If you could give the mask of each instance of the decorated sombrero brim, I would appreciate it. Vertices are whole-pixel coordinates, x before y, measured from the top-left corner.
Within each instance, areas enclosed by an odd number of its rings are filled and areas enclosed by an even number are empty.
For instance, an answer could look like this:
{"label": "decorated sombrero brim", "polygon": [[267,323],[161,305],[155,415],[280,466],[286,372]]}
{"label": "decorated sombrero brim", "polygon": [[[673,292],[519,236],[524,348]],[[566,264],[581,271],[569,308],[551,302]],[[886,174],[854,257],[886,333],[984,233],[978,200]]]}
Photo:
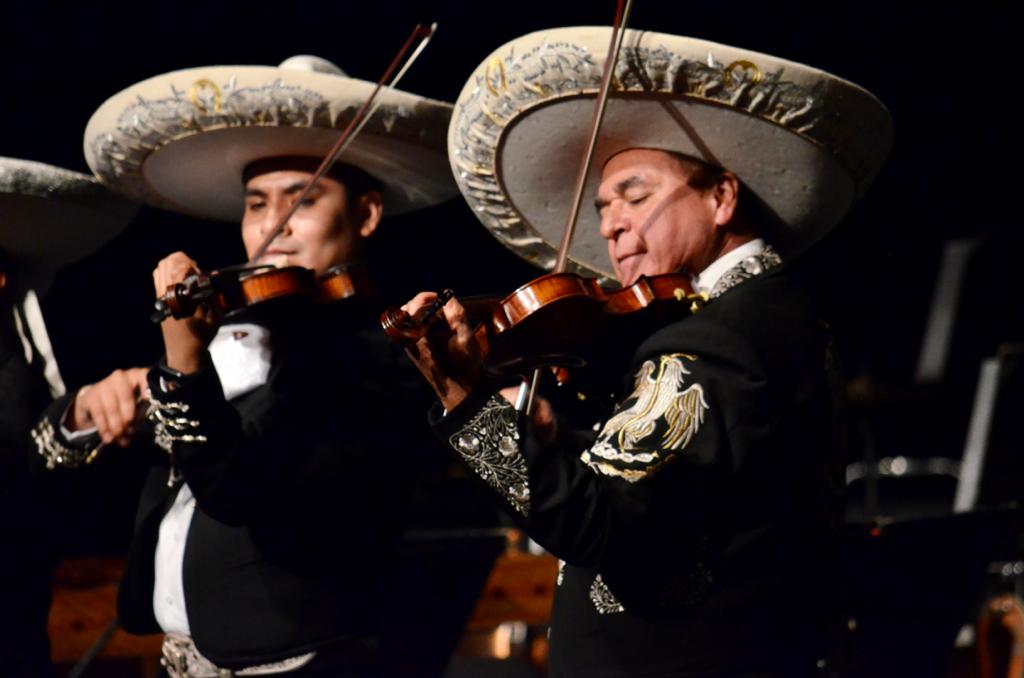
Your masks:
{"label": "decorated sombrero brim", "polygon": [[23,272],[37,274],[52,273],[62,266],[89,254],[110,240],[130,222],[137,210],[137,206],[112,193],[91,176],[42,163],[19,159],[0,157],[0,247]]}
{"label": "decorated sombrero brim", "polygon": [[[123,90],[103,103],[88,122],[84,143],[87,162],[101,181],[116,190],[150,204],[206,218],[237,222],[243,210],[243,170],[254,161],[283,156],[323,157],[347,123],[371,93],[375,84],[346,76],[323,60],[295,57],[281,66],[215,66],[188,69],[156,76]],[[441,202],[457,193],[446,166],[444,139],[451,112],[450,104],[392,89],[383,89],[379,95],[380,107],[338,161],[359,167],[382,183],[385,214],[402,213]]]}
{"label": "decorated sombrero brim", "polygon": [[[865,192],[889,151],[893,134],[891,118],[884,106],[865,89],[817,69],[763,54],[691,38],[628,29],[615,69],[612,91],[584,193],[584,202],[570,254],[570,270],[611,276],[606,244],[598,233],[598,217],[592,205],[605,161],[628,148],[652,148],[684,154],[733,171],[778,219],[779,225],[769,236],[784,254],[802,251],[843,218],[852,204]],[[460,189],[479,219],[506,246],[543,269],[552,267],[570,207],[574,181],[586,141],[611,34],[608,27],[575,27],[539,31],[511,41],[493,52],[473,73],[456,102],[448,138],[450,161]]]}

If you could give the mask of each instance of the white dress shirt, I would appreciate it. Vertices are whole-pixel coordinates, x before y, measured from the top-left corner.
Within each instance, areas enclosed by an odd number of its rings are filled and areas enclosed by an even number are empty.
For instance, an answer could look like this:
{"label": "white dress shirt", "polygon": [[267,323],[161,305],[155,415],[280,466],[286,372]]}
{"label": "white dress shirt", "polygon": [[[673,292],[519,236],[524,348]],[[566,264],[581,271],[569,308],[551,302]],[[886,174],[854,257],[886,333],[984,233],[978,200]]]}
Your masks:
{"label": "white dress shirt", "polygon": [[[163,631],[190,635],[183,581],[183,570],[186,541],[196,502],[188,483],[182,483],[171,507],[162,520],[154,558],[154,580],[153,605],[155,618]],[[272,354],[269,330],[261,326],[248,324],[222,325],[208,349],[226,398],[230,399],[244,394],[264,384],[269,374]]]}
{"label": "white dress shirt", "polygon": [[43,374],[53,399],[62,396],[66,391],[52,348],[36,292],[30,289],[25,294],[20,303],[13,310],[16,329],[24,350],[26,363],[32,363],[33,353],[41,360],[43,367]]}
{"label": "white dress shirt", "polygon": [[697,275],[692,277],[691,281],[695,292],[710,293],[718,281],[725,273],[748,257],[756,255],[765,250],[766,244],[762,239],[758,238],[745,243],[723,255],[717,259]]}
{"label": "white dress shirt", "polygon": [[190,628],[187,616],[183,583],[183,564],[186,539],[195,508],[195,499],[188,485],[183,482],[171,507],[161,522],[155,555],[153,605],[155,619],[165,632],[173,632],[190,636]]}

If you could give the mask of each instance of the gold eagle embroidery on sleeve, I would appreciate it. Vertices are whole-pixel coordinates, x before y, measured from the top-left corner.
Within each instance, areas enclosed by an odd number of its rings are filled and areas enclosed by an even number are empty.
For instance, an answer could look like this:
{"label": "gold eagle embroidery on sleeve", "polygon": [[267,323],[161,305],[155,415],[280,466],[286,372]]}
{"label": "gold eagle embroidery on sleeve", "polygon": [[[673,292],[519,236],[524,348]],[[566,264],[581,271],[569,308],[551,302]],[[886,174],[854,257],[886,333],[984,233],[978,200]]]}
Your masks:
{"label": "gold eagle embroidery on sleeve", "polygon": [[[709,407],[705,399],[703,387],[697,382],[685,388],[686,376],[691,374],[684,364],[683,360],[696,361],[696,356],[681,353],[660,356],[657,362],[650,360],[644,362],[636,376],[633,392],[626,401],[627,405],[605,423],[594,446],[580,457],[596,472],[634,482],[651,474],[669,460],[659,455],[659,450],[670,451],[681,450],[689,444],[703,423],[705,414]],[[647,440],[653,436],[661,437],[656,443]]]}

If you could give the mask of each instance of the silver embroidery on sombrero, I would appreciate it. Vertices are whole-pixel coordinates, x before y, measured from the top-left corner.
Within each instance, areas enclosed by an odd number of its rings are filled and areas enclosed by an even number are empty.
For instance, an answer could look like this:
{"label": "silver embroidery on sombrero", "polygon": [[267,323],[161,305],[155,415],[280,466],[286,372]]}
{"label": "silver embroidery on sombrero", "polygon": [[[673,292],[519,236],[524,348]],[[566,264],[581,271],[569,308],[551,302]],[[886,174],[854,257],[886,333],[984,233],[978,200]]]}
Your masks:
{"label": "silver embroidery on sombrero", "polygon": [[602,578],[598,573],[593,581],[589,592],[589,596],[596,609],[599,614],[610,614],[621,613],[626,610],[616,598]]}
{"label": "silver embroidery on sombrero", "polygon": [[761,252],[745,258],[722,275],[711,289],[708,295],[710,299],[716,298],[728,290],[747,280],[771,270],[782,263],[780,255],[769,245]]}
{"label": "silver embroidery on sombrero", "polygon": [[694,361],[697,357],[681,353],[661,356],[657,362],[650,360],[644,362],[636,377],[633,391],[621,409],[605,423],[595,444],[581,455],[582,461],[599,474],[621,478],[629,482],[636,482],[655,472],[675,457],[670,453],[684,449],[698,432],[709,407],[705,399],[703,387],[697,382],[684,388],[688,371],[683,361]]}
{"label": "silver embroidery on sombrero", "polygon": [[[324,128],[341,127],[355,114],[356,106],[345,107],[332,119],[331,103],[317,91],[277,81],[260,87],[238,87],[233,76],[227,82],[215,83],[204,79],[184,92],[171,85],[169,96],[157,99],[140,99],[119,113],[116,132],[98,135],[89,143],[96,163],[94,171],[101,179],[116,183],[134,195],[150,194],[143,177],[142,166],[148,156],[166,143],[205,131],[243,127],[277,127]],[[424,137],[430,130],[443,129],[444,120],[416,121],[410,118],[407,106],[384,104],[369,119],[363,134],[405,134],[412,138]]]}
{"label": "silver embroidery on sombrero", "polygon": [[449,438],[449,442],[477,475],[502,494],[519,513],[526,516],[530,509],[530,498],[526,462],[519,449],[518,413],[500,394],[490,398],[479,412],[462,428]]}
{"label": "silver embroidery on sombrero", "polygon": [[168,141],[206,130],[244,126],[331,126],[329,107],[322,96],[314,91],[278,82],[255,88],[237,88],[234,78],[220,85],[210,82],[197,91],[180,91],[172,86],[169,97],[152,100],[141,99],[125,109],[118,118],[116,135],[111,133],[101,135],[92,140],[91,145],[96,162],[95,173],[104,180],[118,177],[121,182],[130,177],[144,193],[141,166],[151,153]]}
{"label": "silver embroidery on sombrero", "polygon": [[[459,102],[449,134],[452,162],[457,182],[477,217],[508,247],[536,265],[551,271],[557,252],[514,210],[496,174],[496,154],[501,146],[500,139],[507,125],[530,109],[547,102],[597,92],[603,68],[588,49],[571,42],[545,42],[523,53],[491,58],[482,74],[475,75],[475,87],[470,95]],[[682,98],[709,101],[762,118],[826,147],[842,147],[839,159],[856,174],[870,172],[856,147],[842,143],[851,133],[839,121],[859,120],[868,129],[874,121],[865,116],[825,115],[826,92],[824,83],[807,86],[786,80],[781,66],[776,72],[762,72],[755,64],[743,62],[722,63],[709,52],[705,60],[688,59],[662,46],[656,48],[624,46],[615,68],[615,87],[619,92],[660,93]],[[590,274],[594,272],[571,261],[567,270]]]}

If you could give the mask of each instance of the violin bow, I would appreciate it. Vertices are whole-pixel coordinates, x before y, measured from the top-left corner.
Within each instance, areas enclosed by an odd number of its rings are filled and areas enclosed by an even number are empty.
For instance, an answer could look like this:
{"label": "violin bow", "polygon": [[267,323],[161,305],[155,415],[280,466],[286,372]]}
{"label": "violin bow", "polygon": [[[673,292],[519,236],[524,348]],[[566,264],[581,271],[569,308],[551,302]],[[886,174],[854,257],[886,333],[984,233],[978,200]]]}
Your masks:
{"label": "violin bow", "polygon": [[[267,236],[249,260],[250,265],[259,260],[266,252],[273,240],[281,234],[289,221],[319,181],[334,165],[340,156],[363,128],[380,104],[376,99],[383,87],[394,88],[432,38],[437,26],[436,22],[428,26],[418,24],[400,50],[391,62],[369,97],[356,112],[299,195],[276,226]],[[388,81],[418,39],[418,45],[393,80]]]}
{"label": "violin bow", "polygon": [[577,223],[586,181],[592,162],[611,87],[611,81],[620,51],[633,0],[618,0],[615,21],[613,25],[608,52],[598,95],[596,99],[587,147],[581,160],[575,184],[573,201],[558,251],[553,273],[560,273],[565,271],[568,261],[568,254]]}
{"label": "violin bow", "polygon": [[[618,0],[615,19],[612,28],[608,53],[604,66],[600,88],[595,103],[587,147],[581,159],[576,179],[573,201],[563,233],[552,273],[563,273],[567,267],[569,251],[575,230],[583,198],[586,180],[590,170],[611,87],[611,81],[620,51],[633,0]],[[528,414],[531,410],[540,375],[540,369],[535,369],[529,382],[525,378],[516,403],[517,410]]]}

